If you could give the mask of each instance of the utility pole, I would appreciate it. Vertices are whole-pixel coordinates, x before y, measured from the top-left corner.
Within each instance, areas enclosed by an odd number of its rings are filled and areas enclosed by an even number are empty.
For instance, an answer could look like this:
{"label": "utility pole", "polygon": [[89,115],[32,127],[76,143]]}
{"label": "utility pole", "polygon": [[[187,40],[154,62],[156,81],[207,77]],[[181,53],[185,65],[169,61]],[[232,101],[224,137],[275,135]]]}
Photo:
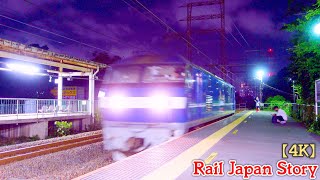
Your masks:
{"label": "utility pole", "polygon": [[262,88],[262,81],[260,81],[260,102],[264,102],[262,100],[263,95]]}

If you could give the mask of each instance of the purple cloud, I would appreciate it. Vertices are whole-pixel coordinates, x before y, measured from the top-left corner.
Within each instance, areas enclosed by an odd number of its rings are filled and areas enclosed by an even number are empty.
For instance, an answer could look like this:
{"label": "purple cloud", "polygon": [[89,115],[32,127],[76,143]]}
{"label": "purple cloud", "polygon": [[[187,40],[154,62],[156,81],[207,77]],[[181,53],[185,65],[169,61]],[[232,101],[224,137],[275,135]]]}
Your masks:
{"label": "purple cloud", "polygon": [[243,11],[239,12],[237,17],[237,21],[241,28],[242,28],[250,32],[251,33],[258,35],[265,35],[272,34],[276,32],[276,27],[275,23],[272,20],[272,16],[268,13],[263,12],[255,10],[251,10],[247,11]]}
{"label": "purple cloud", "polygon": [[[185,43],[181,40],[175,37],[169,37],[170,32],[156,22],[149,13],[145,11],[138,13],[135,9],[120,1],[110,1],[110,3],[117,3],[116,9],[107,9],[104,13],[90,11],[94,5],[90,8],[80,8],[69,2],[59,2],[52,0],[47,1],[37,0],[30,0],[35,4],[54,12],[58,12],[62,19],[52,16],[48,16],[38,8],[20,0],[7,0],[2,7],[10,7],[15,14],[7,15],[15,18],[51,31],[94,46],[105,50],[105,51],[123,56],[128,56],[136,53],[140,51],[152,51],[165,52],[170,51],[181,52],[185,52]],[[265,12],[252,9],[248,11],[252,0],[226,0],[226,28],[231,32],[235,32],[233,22],[239,25],[240,29],[254,35],[264,35],[277,33],[277,26],[272,20],[272,16]],[[38,43],[42,45],[48,44],[51,50],[63,53],[76,55],[82,57],[91,58],[92,52],[97,51],[97,49],[90,48],[75,42],[27,27],[23,27],[24,30],[63,42],[65,44],[59,44],[43,38],[39,38],[20,33],[10,30],[1,28],[5,33],[0,36],[4,38],[8,37],[13,40],[26,43]],[[186,8],[180,8],[178,7],[192,0],[174,0],[170,1],[155,1],[145,4],[148,8],[179,32],[186,32],[186,23],[178,20],[185,18],[187,13]],[[193,28],[214,28],[219,26],[219,22],[215,20],[205,22],[201,21],[193,23]],[[211,6],[206,8],[194,8],[194,15],[211,14],[215,12]],[[82,26],[91,28],[98,33],[93,32],[87,28],[83,28],[64,19],[71,19]],[[138,6],[132,4],[134,8]]]}

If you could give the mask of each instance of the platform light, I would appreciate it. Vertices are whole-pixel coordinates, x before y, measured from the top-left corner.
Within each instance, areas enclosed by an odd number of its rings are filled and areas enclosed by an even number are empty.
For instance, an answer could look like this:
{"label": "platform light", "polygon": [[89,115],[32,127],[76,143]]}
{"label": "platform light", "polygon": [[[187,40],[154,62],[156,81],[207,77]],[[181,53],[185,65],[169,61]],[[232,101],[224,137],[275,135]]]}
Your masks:
{"label": "platform light", "polygon": [[256,74],[257,76],[257,80],[258,78],[261,82],[264,75],[264,71],[262,70],[260,70],[256,72],[258,73]]}
{"label": "platform light", "polygon": [[7,66],[10,70],[20,72],[26,74],[34,75],[35,74],[39,73],[40,69],[39,71],[39,68],[33,66],[20,64],[14,64],[10,63],[8,64],[7,65]]}
{"label": "platform light", "polygon": [[319,23],[315,25],[313,30],[316,35],[320,35],[320,23]]}
{"label": "platform light", "polygon": [[3,71],[13,71],[11,69],[5,68],[0,67],[0,70]]}

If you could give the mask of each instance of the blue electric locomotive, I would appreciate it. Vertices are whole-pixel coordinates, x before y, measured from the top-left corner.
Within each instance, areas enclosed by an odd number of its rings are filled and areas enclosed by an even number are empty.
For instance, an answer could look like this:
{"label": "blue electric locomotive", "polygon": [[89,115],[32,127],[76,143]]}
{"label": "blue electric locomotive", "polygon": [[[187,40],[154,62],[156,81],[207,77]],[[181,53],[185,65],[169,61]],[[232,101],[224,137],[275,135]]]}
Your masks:
{"label": "blue electric locomotive", "polygon": [[218,77],[199,67],[187,62],[184,58],[179,56],[173,57],[167,57],[151,55],[137,56],[125,60],[125,62],[114,65],[108,70],[104,78],[104,82],[99,92],[99,106],[103,121],[104,143],[104,148],[114,152],[114,159],[122,158],[130,152],[135,153],[168,140],[172,138],[179,137],[193,128],[221,117],[233,114],[235,111],[235,96],[234,87]]}

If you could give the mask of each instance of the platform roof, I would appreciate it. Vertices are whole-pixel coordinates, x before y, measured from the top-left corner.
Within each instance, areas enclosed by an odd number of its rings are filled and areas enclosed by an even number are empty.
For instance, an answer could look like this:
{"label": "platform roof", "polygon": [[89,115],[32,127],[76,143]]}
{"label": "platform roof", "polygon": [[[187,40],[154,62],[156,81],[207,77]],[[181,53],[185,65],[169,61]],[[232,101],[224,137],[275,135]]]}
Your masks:
{"label": "platform roof", "polygon": [[78,71],[87,72],[100,68],[106,68],[107,66],[106,64],[98,63],[93,61],[77,58],[70,56],[49,51],[23,44],[16,42],[3,39],[0,38],[0,57],[18,60],[34,63],[46,65]]}

